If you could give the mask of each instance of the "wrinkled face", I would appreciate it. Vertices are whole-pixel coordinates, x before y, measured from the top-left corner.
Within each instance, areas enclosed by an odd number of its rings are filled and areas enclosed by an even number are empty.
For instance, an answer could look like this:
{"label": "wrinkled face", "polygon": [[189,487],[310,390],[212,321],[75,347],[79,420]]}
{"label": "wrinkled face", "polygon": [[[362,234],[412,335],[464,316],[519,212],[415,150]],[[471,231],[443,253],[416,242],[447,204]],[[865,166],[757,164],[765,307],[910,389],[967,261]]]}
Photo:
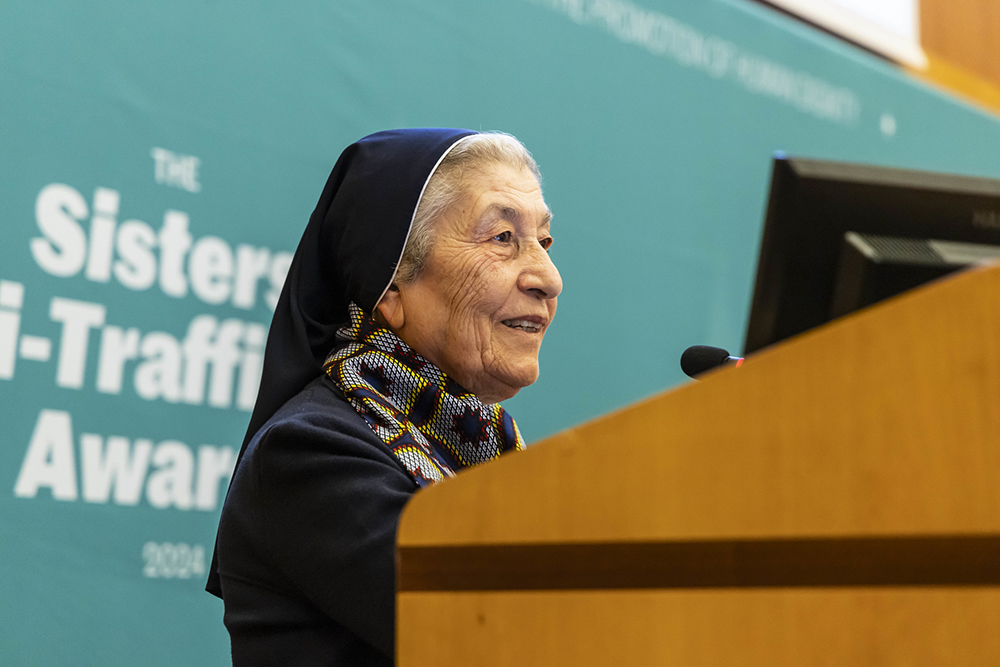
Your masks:
{"label": "wrinkled face", "polygon": [[549,256],[551,214],[544,201],[537,181],[531,172],[504,165],[495,165],[469,176],[465,196],[434,223],[434,243],[422,271],[414,281],[398,288],[406,320],[397,332],[404,341],[485,402],[495,402],[509,398],[538,378],[538,352],[544,335],[556,311],[556,299],[562,288],[561,278]]}

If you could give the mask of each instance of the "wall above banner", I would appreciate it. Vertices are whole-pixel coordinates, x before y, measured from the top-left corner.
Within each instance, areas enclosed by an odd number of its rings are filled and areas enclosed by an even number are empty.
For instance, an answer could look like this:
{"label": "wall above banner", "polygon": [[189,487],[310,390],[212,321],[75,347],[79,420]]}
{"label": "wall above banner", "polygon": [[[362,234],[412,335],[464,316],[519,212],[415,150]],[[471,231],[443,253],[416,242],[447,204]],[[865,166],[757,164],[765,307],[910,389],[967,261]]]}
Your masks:
{"label": "wall above banner", "polygon": [[770,4],[777,6],[898,62],[917,68],[925,68],[928,62],[920,43],[919,12],[919,0],[765,0]]}

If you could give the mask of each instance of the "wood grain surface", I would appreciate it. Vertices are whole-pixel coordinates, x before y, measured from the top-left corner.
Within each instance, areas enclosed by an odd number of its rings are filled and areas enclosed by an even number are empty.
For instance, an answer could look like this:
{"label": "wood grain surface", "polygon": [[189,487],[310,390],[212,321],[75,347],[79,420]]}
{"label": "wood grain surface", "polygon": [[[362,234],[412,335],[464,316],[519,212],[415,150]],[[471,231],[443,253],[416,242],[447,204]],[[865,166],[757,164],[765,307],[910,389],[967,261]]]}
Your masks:
{"label": "wood grain surface", "polygon": [[398,662],[402,666],[423,665],[996,665],[1000,659],[1000,268],[970,270],[759,352],[739,368],[725,370],[554,436],[535,446],[417,493],[404,511],[399,530]]}
{"label": "wood grain surface", "polygon": [[994,0],[920,0],[920,29],[922,46],[927,52],[952,65],[991,82],[995,86],[1000,87],[1000,4]]}
{"label": "wood grain surface", "polygon": [[1000,268],[971,271],[830,324],[752,356],[741,368],[720,370],[705,378],[554,436],[535,446],[417,493],[403,513],[398,535],[399,547],[456,545],[690,541],[704,540],[887,536],[1000,535]]}
{"label": "wood grain surface", "polygon": [[879,588],[871,589],[784,589],[486,593],[405,593],[400,596],[399,666],[553,667],[624,666],[745,667],[992,666],[1000,664],[1000,589]]}

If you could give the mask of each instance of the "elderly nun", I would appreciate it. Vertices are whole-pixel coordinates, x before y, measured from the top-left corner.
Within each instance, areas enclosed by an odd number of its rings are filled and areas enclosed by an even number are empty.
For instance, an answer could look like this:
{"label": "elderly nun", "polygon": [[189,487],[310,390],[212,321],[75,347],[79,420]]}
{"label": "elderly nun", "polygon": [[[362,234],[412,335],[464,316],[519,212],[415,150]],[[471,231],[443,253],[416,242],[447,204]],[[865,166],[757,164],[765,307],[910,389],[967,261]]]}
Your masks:
{"label": "elderly nun", "polygon": [[394,652],[395,533],[402,507],[417,489],[524,446],[516,424],[498,403],[537,380],[539,345],[555,313],[562,280],[549,257],[551,216],[540,191],[538,166],[521,143],[507,134],[436,128],[387,131],[365,137],[342,152],[296,251],[270,328],[259,394],[223,510],[208,590],[223,597],[234,665],[392,665]]}

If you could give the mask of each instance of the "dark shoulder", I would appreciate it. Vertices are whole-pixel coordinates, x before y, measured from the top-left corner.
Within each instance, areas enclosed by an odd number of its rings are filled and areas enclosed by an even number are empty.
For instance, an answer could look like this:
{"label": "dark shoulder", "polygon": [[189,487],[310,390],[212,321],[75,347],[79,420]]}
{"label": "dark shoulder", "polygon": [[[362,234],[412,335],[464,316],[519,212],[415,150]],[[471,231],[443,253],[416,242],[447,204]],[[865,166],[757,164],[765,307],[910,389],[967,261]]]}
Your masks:
{"label": "dark shoulder", "polygon": [[221,516],[218,541],[219,568],[235,664],[320,664],[314,656],[323,655],[337,664],[390,664],[393,653],[393,618],[395,599],[395,533],[401,510],[417,486],[386,445],[325,376],[316,379],[282,407],[252,439],[237,468]]}
{"label": "dark shoulder", "polygon": [[359,504],[384,494],[413,494],[416,484],[389,448],[347,401],[326,376],[321,376],[309,384],[272,416],[250,442],[234,474],[227,503],[247,508],[260,508],[264,516],[276,507],[284,507],[296,502],[305,504]]}
{"label": "dark shoulder", "polygon": [[245,457],[252,458],[263,455],[269,457],[314,450],[332,455],[370,458],[399,468],[400,472],[405,472],[385,443],[375,435],[372,429],[343,396],[325,374],[313,381],[275,413],[249,443]]}

